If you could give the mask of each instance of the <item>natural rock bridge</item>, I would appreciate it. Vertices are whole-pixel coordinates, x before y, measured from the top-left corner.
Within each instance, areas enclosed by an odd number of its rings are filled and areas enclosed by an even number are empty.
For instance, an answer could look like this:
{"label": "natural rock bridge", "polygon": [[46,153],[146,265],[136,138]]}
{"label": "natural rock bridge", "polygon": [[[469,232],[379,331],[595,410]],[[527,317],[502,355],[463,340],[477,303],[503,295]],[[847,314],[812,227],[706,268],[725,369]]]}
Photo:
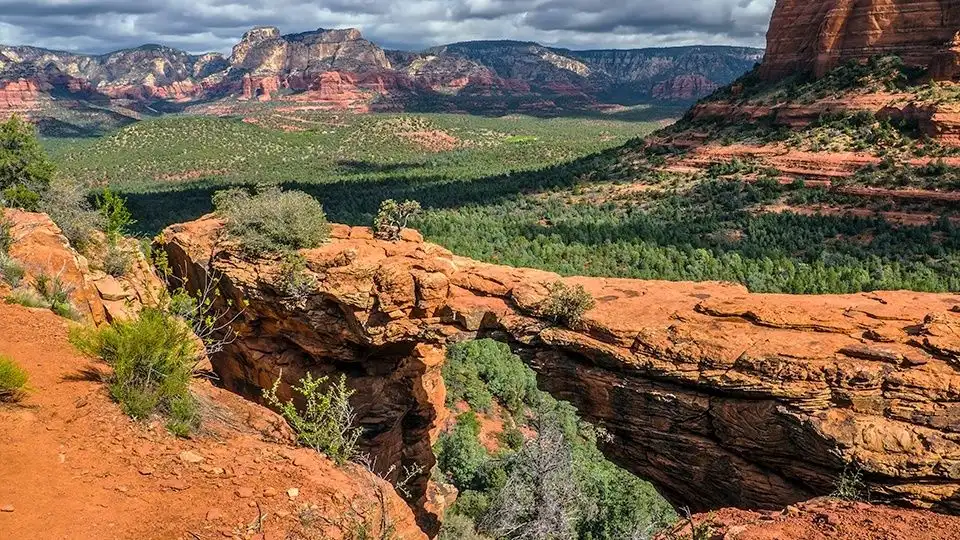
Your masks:
{"label": "natural rock bridge", "polygon": [[[446,343],[486,335],[509,341],[536,369],[541,386],[558,398],[573,402],[585,418],[604,427],[614,436],[604,450],[612,460],[654,483],[671,501],[699,510],[728,506],[774,508],[831,492],[838,476],[850,463],[862,470],[875,498],[955,513],[960,511],[960,296],[899,292],[835,296],[757,295],[735,285],[582,278],[566,280],[584,285],[598,301],[579,331],[555,326],[533,316],[555,274],[484,264],[456,256],[407,230],[401,243],[374,241],[368,229],[335,226],[330,244],[303,253],[318,284],[312,296],[296,306],[275,289],[278,262],[246,259],[225,243],[215,249],[223,225],[213,217],[168,228],[162,239],[175,273],[199,284],[211,269],[222,276],[219,287],[223,297],[246,307],[235,326],[238,338],[212,361],[225,386],[255,399],[283,373],[285,391],[308,370],[321,374],[346,373],[357,392],[354,403],[364,430],[364,444],[380,468],[417,463],[429,469],[435,462],[430,446],[443,420],[445,391],[440,373]],[[424,498],[428,484],[426,474],[414,488]],[[430,517],[420,506],[422,523],[430,528]]]}

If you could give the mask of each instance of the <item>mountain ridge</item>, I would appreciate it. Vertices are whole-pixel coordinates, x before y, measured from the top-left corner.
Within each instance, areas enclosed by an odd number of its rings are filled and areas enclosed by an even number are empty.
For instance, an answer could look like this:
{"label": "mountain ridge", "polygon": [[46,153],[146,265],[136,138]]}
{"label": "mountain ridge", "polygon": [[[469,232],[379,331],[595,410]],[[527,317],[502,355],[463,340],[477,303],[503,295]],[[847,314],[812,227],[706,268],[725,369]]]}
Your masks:
{"label": "mountain ridge", "polygon": [[367,39],[355,28],[327,29],[287,34],[272,26],[257,26],[243,34],[228,56],[220,53],[195,54],[156,43],[94,55],[24,46],[0,45],[0,113],[21,113],[37,121],[52,117],[70,124],[75,116],[89,114],[93,102],[133,121],[155,109],[193,107],[201,112],[232,110],[245,102],[281,101],[332,110],[375,111],[425,111],[558,114],[568,110],[596,110],[605,107],[655,103],[688,104],[737,78],[761,59],[762,50],[739,47],[706,46],[578,51],[547,47],[536,43],[502,40],[453,43],[416,52],[388,50]]}

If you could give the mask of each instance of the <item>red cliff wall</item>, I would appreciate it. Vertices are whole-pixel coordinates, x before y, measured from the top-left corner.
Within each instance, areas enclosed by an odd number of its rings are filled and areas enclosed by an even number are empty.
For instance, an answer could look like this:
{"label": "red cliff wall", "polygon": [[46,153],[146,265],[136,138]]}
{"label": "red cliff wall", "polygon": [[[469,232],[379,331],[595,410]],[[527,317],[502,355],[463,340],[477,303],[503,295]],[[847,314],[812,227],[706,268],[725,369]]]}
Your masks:
{"label": "red cliff wall", "polygon": [[820,76],[848,59],[863,59],[878,55],[899,55],[909,64],[935,68],[932,73],[939,78],[952,78],[956,76],[957,57],[954,42],[960,28],[960,0],[778,0],[767,36],[767,53],[761,69],[763,78],[776,79],[798,72],[811,71]]}

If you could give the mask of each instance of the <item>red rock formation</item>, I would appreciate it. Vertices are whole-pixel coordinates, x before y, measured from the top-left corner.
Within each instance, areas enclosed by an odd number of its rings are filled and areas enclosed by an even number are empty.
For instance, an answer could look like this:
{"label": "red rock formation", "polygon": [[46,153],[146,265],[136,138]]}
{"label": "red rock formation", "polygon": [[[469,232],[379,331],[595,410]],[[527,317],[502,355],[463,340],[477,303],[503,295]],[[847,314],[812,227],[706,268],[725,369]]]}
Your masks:
{"label": "red rock formation", "polygon": [[242,99],[247,100],[255,99],[262,102],[271,101],[274,93],[278,92],[281,87],[281,83],[278,76],[254,77],[248,74],[243,77],[242,84]]}
{"label": "red rock formation", "polygon": [[339,466],[316,451],[294,448],[292,435],[280,416],[198,378],[191,384],[193,392],[214,414],[204,415],[203,430],[186,440],[166,433],[162,422],[140,422],[130,419],[110,397],[98,374],[100,364],[79,354],[67,338],[72,325],[51,312],[0,303],[0,351],[13,359],[29,373],[30,387],[22,406],[0,406],[0,507],[0,538],[149,539],[241,538],[261,540],[295,538],[355,539],[360,529],[373,538],[426,540],[409,507],[390,485],[358,465]]}
{"label": "red rock formation", "polygon": [[[511,342],[537,371],[541,385],[557,397],[572,401],[587,418],[605,427],[615,439],[605,449],[611,458],[658,485],[668,498],[698,510],[731,506],[776,508],[832,491],[837,476],[851,463],[858,463],[876,498],[960,513],[960,444],[957,424],[960,381],[960,296],[897,292],[836,296],[751,295],[741,286],[712,283],[671,283],[616,279],[576,278],[567,281],[584,285],[598,303],[576,330],[551,325],[535,316],[548,284],[560,278],[547,272],[494,266],[460,258],[409,233],[397,244],[374,241],[368,229],[337,226],[328,246],[303,252],[317,288],[303,303],[284,298],[275,285],[277,262],[245,259],[227,245],[208,265],[223,276],[220,292],[236,306],[246,305],[235,342],[212,361],[226,387],[256,397],[282,373],[284,391],[306,371],[346,374],[357,393],[354,402],[365,430],[365,445],[383,468],[394,464],[432,466],[431,438],[442,419],[444,391],[439,369],[448,342],[486,335]],[[209,218],[169,228],[163,236],[172,267],[196,284],[205,280],[211,248],[223,224]],[[426,477],[413,486],[422,509]],[[431,517],[421,512],[421,523],[431,530]]]}
{"label": "red rock formation", "polygon": [[144,85],[131,85],[111,86],[104,89],[103,94],[112,98],[139,101],[161,100],[180,101],[189,101],[202,95],[205,89],[202,85],[196,84],[192,81],[178,81],[166,86]]}
{"label": "red rock formation", "polygon": [[[70,292],[71,302],[83,317],[97,324],[129,316],[143,305],[156,305],[164,286],[142,254],[134,241],[125,241],[120,245],[131,254],[131,269],[122,277],[116,278],[93,268],[88,258],[78,253],[71,247],[59,228],[44,214],[30,213],[12,209],[8,209],[3,212],[12,225],[11,233],[15,241],[10,250],[10,256],[24,266],[26,273],[23,284],[30,284],[41,274],[51,277],[59,277]],[[102,260],[104,253],[94,253],[98,259]],[[101,238],[100,246],[106,246],[105,238]],[[91,248],[90,252],[96,252],[98,248]]]}
{"label": "red rock formation", "polygon": [[760,73],[765,79],[774,80],[799,72],[810,71],[819,76],[849,59],[863,60],[876,55],[898,55],[910,64],[933,68],[932,75],[953,78],[957,68],[954,41],[960,29],[960,3],[949,0],[777,0],[768,34],[766,55]]}
{"label": "red rock formation", "polygon": [[0,111],[5,111],[24,112],[37,108],[40,97],[40,85],[35,80],[18,80],[7,82],[0,81]]}

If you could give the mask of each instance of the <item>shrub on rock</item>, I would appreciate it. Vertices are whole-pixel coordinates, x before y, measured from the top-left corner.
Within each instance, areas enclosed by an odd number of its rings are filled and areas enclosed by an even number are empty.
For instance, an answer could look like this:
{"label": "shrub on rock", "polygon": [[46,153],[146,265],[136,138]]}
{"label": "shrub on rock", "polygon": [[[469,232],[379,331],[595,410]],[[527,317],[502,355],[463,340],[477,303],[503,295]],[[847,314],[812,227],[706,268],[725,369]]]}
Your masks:
{"label": "shrub on rock", "polygon": [[548,297],[541,303],[540,310],[542,315],[556,323],[570,326],[580,323],[586,312],[595,307],[595,301],[582,285],[571,287],[560,281],[547,285],[548,291]]}
{"label": "shrub on rock", "polygon": [[308,194],[298,191],[284,191],[277,187],[271,187],[255,194],[236,188],[218,192],[214,196],[213,201],[216,212],[225,219],[228,234],[239,242],[243,249],[253,255],[259,255],[313,248],[320,245],[329,237],[330,227],[320,203]]}
{"label": "shrub on rock", "polygon": [[300,385],[292,389],[303,397],[305,404],[302,410],[298,409],[292,400],[282,401],[277,394],[280,382],[279,377],[271,389],[264,391],[264,398],[268,404],[278,410],[294,431],[300,444],[325,454],[337,463],[341,465],[358,456],[357,445],[361,432],[359,428],[354,427],[356,417],[349,400],[355,391],[348,388],[346,384],[346,378],[342,375],[336,383],[328,384],[329,379],[325,377],[315,378],[308,372],[305,378],[300,380]]}
{"label": "shrub on rock", "polygon": [[374,234],[378,239],[396,242],[400,240],[403,229],[406,228],[410,220],[422,211],[420,203],[416,201],[408,200],[398,204],[393,198],[382,202],[374,222]]}

